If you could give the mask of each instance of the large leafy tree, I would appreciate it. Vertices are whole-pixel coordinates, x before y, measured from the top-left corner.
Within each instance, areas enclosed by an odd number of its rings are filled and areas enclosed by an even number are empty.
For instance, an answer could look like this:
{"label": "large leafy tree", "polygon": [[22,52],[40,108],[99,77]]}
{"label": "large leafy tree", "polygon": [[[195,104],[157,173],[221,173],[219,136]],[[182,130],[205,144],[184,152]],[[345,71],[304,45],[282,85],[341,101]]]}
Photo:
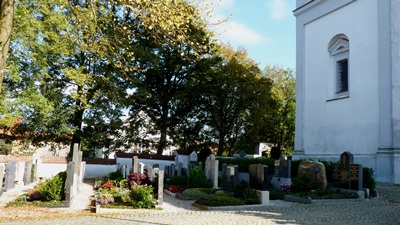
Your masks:
{"label": "large leafy tree", "polygon": [[134,133],[143,122],[138,112],[143,112],[147,117],[146,125],[149,134],[160,135],[157,144],[157,154],[161,155],[168,144],[167,136],[173,138],[174,134],[174,128],[186,121],[197,103],[196,98],[195,86],[198,81],[200,67],[198,61],[208,53],[210,46],[210,34],[196,9],[187,4],[185,9],[189,14],[198,16],[192,18],[188,23],[186,35],[186,42],[174,42],[167,36],[161,37],[158,35],[152,35],[154,30],[147,28],[141,34],[136,36],[131,46],[135,46],[135,50],[142,52],[135,60],[135,67],[141,68],[130,74],[131,88],[132,92],[128,100],[127,104],[130,110],[130,120],[128,128],[127,126],[129,136],[141,142]]}
{"label": "large leafy tree", "polygon": [[291,155],[294,145],[295,114],[295,95],[296,97],[295,88],[295,77],[294,73],[291,69],[287,69],[277,66],[266,66],[263,72],[265,76],[273,80],[272,95],[276,104],[274,109],[265,118],[266,131],[264,139],[282,149],[286,155]]}
{"label": "large leafy tree", "polygon": [[270,96],[271,81],[263,76],[256,63],[247,56],[247,52],[242,49],[236,51],[228,46],[221,46],[216,53],[213,66],[205,81],[203,94],[204,104],[204,109],[207,115],[206,123],[216,136],[218,140],[218,155],[222,155],[227,149],[230,154],[240,136],[246,132],[245,128],[252,117],[256,115],[257,110],[264,110]]}
{"label": "large leafy tree", "polygon": [[171,44],[182,53],[198,53],[203,47],[203,43],[199,44],[191,36],[199,22],[193,7],[183,0],[165,1],[160,0],[148,1],[69,1],[65,0],[53,1],[46,0],[36,1],[22,1],[17,1],[16,19],[18,23],[14,28],[12,48],[12,57],[9,61],[10,72],[6,78],[5,87],[7,91],[1,114],[27,118],[28,122],[21,131],[30,133],[31,140],[38,142],[46,140],[60,141],[60,137],[65,138],[72,137],[71,146],[75,143],[80,143],[82,138],[92,139],[86,143],[96,143],[100,145],[108,145],[110,136],[121,126],[120,118],[128,88],[135,91],[149,59],[149,64],[154,63],[147,55],[148,46],[155,45]]}

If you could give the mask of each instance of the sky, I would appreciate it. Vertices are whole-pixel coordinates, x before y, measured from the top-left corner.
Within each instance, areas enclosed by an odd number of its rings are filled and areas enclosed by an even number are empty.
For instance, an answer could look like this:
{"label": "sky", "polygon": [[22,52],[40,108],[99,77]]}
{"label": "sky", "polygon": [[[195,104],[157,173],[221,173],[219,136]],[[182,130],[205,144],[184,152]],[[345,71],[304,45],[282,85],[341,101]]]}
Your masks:
{"label": "sky", "polygon": [[295,8],[296,4],[296,0],[221,0],[214,9],[214,19],[229,17],[228,21],[218,26],[215,31],[219,37],[218,39],[226,43],[230,43],[235,49],[241,47],[247,50],[249,57],[259,63],[261,70],[267,65],[277,65],[285,68],[289,68],[295,70],[295,18],[292,12]]}

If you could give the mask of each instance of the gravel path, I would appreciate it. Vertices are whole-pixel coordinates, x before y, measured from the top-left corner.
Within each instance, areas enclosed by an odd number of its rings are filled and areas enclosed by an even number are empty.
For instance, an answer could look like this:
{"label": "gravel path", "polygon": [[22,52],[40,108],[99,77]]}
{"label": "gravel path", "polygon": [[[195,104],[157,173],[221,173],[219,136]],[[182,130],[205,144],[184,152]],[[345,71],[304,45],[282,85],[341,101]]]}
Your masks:
{"label": "gravel path", "polygon": [[162,205],[163,210],[135,210],[129,213],[96,214],[83,210],[87,205],[89,196],[93,193],[91,185],[87,184],[81,189],[80,196],[69,208],[59,209],[58,214],[51,214],[50,210],[47,217],[41,217],[25,219],[16,217],[13,221],[1,223],[4,224],[25,224],[29,225],[56,224],[69,224],[73,225],[98,224],[180,224],[184,225],[191,224],[302,224],[351,224],[385,225],[400,224],[400,203],[397,203],[400,198],[400,186],[396,185],[378,184],[379,196],[378,198],[355,201],[341,201],[323,202],[312,204],[304,204],[292,203],[281,201],[271,201],[271,204],[266,206],[242,209],[237,208],[233,209],[215,210],[208,211],[200,210],[191,206],[192,201],[183,201],[164,195],[164,202]]}

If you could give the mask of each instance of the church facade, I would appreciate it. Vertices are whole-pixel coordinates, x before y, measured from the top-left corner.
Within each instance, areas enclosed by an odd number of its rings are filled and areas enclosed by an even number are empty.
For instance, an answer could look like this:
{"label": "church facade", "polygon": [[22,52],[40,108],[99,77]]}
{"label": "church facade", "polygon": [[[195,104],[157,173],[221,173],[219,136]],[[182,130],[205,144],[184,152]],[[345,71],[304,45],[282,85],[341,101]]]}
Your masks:
{"label": "church facade", "polygon": [[353,154],[355,162],[374,169],[376,180],[380,182],[400,183],[400,0],[297,0],[297,7],[294,11],[297,35],[296,42],[296,122],[294,159],[321,159],[338,161],[341,153],[348,151]]}

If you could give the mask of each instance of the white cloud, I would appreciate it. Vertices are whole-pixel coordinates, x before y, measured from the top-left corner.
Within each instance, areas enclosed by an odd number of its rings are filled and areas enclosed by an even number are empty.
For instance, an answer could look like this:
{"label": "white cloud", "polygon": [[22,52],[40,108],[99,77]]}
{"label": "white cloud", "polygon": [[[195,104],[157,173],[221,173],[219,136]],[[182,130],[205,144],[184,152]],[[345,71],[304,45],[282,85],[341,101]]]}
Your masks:
{"label": "white cloud", "polygon": [[228,23],[224,24],[223,29],[220,33],[220,36],[223,42],[228,42],[232,44],[233,45],[240,46],[257,45],[262,46],[267,45],[270,41],[270,40],[254,30],[241,23],[235,22],[226,22]]}
{"label": "white cloud", "polygon": [[281,20],[285,18],[290,15],[290,11],[288,2],[286,1],[288,0],[268,0],[269,14],[272,19],[277,20]]}

